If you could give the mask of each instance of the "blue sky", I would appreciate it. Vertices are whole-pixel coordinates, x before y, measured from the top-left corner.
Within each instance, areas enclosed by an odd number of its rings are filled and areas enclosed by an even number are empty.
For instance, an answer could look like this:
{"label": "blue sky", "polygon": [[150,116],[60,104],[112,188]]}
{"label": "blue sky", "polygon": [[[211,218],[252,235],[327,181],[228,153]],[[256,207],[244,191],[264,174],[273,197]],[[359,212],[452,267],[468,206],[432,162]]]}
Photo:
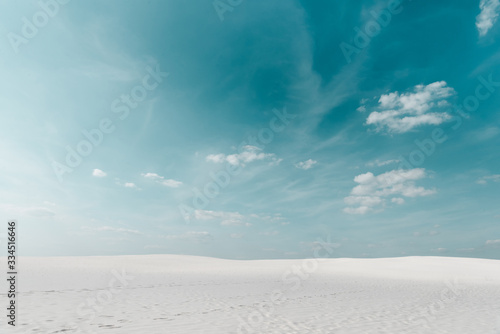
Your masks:
{"label": "blue sky", "polygon": [[381,257],[427,255],[499,258],[500,236],[500,157],[497,151],[500,143],[500,69],[498,0],[446,1],[227,1],[46,1],[2,2],[0,33],[1,84],[0,107],[0,212],[3,220],[18,219],[20,255],[103,255],[164,253],[202,255],[236,259],[312,257],[319,241],[335,247],[334,257]]}

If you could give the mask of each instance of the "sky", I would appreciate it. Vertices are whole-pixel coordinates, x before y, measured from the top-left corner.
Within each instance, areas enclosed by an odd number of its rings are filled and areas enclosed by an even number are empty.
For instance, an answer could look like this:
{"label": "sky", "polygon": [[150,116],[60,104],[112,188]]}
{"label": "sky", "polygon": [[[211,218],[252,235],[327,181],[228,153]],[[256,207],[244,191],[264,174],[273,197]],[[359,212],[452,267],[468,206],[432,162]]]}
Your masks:
{"label": "sky", "polygon": [[140,1],[85,1],[49,0],[14,2],[0,1],[0,89],[0,216],[4,222],[0,237],[5,243],[8,220],[18,220],[18,254],[26,256],[77,256],[144,254],[183,254],[238,259],[311,258],[319,244],[333,249],[332,257],[458,256],[500,259],[500,155],[500,50],[499,0],[250,1],[246,0]]}

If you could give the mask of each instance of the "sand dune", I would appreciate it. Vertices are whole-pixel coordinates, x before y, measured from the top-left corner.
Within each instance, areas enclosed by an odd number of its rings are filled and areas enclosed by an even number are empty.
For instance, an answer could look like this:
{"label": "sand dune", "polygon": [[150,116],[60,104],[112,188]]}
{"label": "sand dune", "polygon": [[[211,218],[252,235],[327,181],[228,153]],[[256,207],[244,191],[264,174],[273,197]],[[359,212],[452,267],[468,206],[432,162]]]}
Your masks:
{"label": "sand dune", "polygon": [[[445,333],[500,334],[500,260],[432,257],[420,257],[369,259],[332,259],[237,261],[190,256],[152,255],[147,256],[21,258],[18,291],[18,322],[15,330],[2,321],[2,333],[42,333],[202,333],[206,334],[241,333],[337,333],[341,334],[378,333]],[[1,293],[3,304],[7,303],[6,293]],[[1,258],[0,266],[5,267],[5,258]],[[1,292],[7,290],[5,281]]]}

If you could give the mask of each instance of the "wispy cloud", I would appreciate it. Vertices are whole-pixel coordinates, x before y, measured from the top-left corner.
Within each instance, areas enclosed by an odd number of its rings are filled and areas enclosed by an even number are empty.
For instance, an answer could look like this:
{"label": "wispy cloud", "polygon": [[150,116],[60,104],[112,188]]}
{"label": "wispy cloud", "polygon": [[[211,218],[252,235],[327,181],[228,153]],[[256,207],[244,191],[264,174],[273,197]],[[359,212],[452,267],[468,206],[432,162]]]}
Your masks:
{"label": "wispy cloud", "polygon": [[212,241],[215,238],[209,232],[205,231],[189,231],[183,234],[173,235],[167,235],[163,237],[169,240],[186,240],[191,241],[197,243],[204,243]]}
{"label": "wispy cloud", "polygon": [[255,214],[255,213],[244,215],[238,212],[221,211],[201,210],[194,210],[193,219],[199,221],[203,221],[217,223],[223,226],[244,226],[248,227],[256,224],[260,225],[264,224],[268,226],[272,225],[279,226],[277,225],[285,226],[291,223],[279,213],[273,214]]}
{"label": "wispy cloud", "polygon": [[497,21],[500,9],[500,0],[481,0],[480,5],[481,12],[476,18],[476,26],[479,32],[480,36],[485,36]]}
{"label": "wispy cloud", "polygon": [[300,169],[307,170],[313,167],[317,162],[317,161],[310,159],[307,160],[302,162],[300,162],[296,163],[295,166],[296,167]]}
{"label": "wispy cloud", "polygon": [[455,94],[455,90],[447,85],[446,81],[440,81],[425,85],[416,85],[411,92],[403,93],[394,92],[380,96],[377,107],[369,115],[366,121],[366,125],[372,125],[376,126],[377,131],[385,130],[390,133],[402,133],[407,132],[419,126],[426,125],[438,125],[452,118],[447,112],[431,110],[441,110],[450,106],[450,103],[446,99]]}
{"label": "wispy cloud", "polygon": [[194,217],[197,220],[212,221],[216,221],[220,222],[220,225],[227,226],[249,226],[253,225],[245,221],[245,217],[237,212],[214,211],[206,210],[195,210]]}
{"label": "wispy cloud", "polygon": [[227,162],[232,165],[241,165],[243,166],[247,163],[260,160],[270,160],[272,164],[278,164],[282,160],[277,158],[274,153],[263,153],[261,148],[255,146],[249,145],[245,145],[241,153],[226,155],[222,153],[209,155],[206,157],[206,161],[216,163],[220,163]]}
{"label": "wispy cloud", "polygon": [[6,212],[12,212],[12,213],[24,215],[24,214],[29,215],[34,217],[43,218],[52,217],[56,215],[57,214],[53,211],[45,207],[41,206],[28,206],[26,207],[7,204],[0,204],[0,209],[6,210]]}
{"label": "wispy cloud", "polygon": [[93,227],[89,227],[85,226],[81,229],[88,230],[99,232],[115,232],[119,233],[138,234],[142,234],[141,232],[137,230],[121,228],[117,228],[109,226]]}
{"label": "wispy cloud", "polygon": [[433,194],[437,191],[415,186],[415,181],[426,177],[425,169],[419,168],[409,170],[393,170],[376,176],[370,172],[356,176],[353,180],[359,184],[352,189],[350,196],[344,198],[344,202],[348,205],[343,211],[349,214],[365,214],[376,209],[382,210],[386,198],[391,198],[391,202],[398,204],[404,204],[404,199],[400,196],[407,197],[429,196]]}
{"label": "wispy cloud", "polygon": [[365,165],[371,167],[375,166],[379,167],[384,166],[395,163],[399,163],[401,161],[396,159],[391,160],[381,161],[377,159],[377,160],[370,162],[369,162]]}
{"label": "wispy cloud", "polygon": [[490,182],[500,182],[500,174],[496,174],[494,175],[486,176],[482,177],[475,182],[478,184],[482,184],[484,185]]}
{"label": "wispy cloud", "polygon": [[164,177],[157,174],[148,172],[149,173],[146,173],[140,174],[147,179],[155,181],[157,183],[167,187],[174,188],[180,187],[183,183],[180,181],[175,180],[171,179],[165,179]]}
{"label": "wispy cloud", "polygon": [[261,232],[258,234],[265,236],[275,236],[279,234],[279,231],[264,231],[266,232]]}

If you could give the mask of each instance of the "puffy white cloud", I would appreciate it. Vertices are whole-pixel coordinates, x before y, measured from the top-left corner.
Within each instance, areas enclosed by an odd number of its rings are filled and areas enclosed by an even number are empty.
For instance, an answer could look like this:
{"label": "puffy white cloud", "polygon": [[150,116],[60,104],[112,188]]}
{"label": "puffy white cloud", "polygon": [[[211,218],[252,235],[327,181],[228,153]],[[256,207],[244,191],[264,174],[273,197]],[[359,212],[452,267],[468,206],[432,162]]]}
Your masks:
{"label": "puffy white cloud", "polygon": [[485,244],[488,245],[500,245],[500,239],[496,239],[498,240],[487,240]]}
{"label": "puffy white cloud", "polygon": [[142,173],[141,175],[147,179],[149,179],[155,181],[155,182],[164,186],[172,188],[176,188],[182,185],[183,184],[181,181],[177,181],[172,179],[166,179],[162,176],[159,175],[155,173],[151,173],[147,172],[149,173]]}
{"label": "puffy white cloud", "polygon": [[126,182],[125,184],[124,182],[124,187],[135,189],[137,189],[137,185],[136,187],[135,183],[130,182]]}
{"label": "puffy white cloud", "polygon": [[490,181],[495,182],[500,182],[500,174],[496,174],[496,175],[485,176],[476,181],[476,183],[481,184],[486,184]]}
{"label": "puffy white cloud", "polygon": [[435,193],[435,190],[426,189],[415,185],[415,181],[426,177],[425,169],[419,168],[408,170],[401,170],[403,169],[393,170],[376,176],[370,172],[356,176],[353,180],[359,184],[352,189],[350,196],[344,198],[344,202],[348,205],[343,211],[349,214],[365,214],[385,205],[385,198],[391,198],[391,203],[403,204],[405,200],[401,197],[410,197],[427,196]]}
{"label": "puffy white cloud", "polygon": [[438,125],[452,118],[448,113],[441,111],[430,111],[434,109],[440,109],[448,107],[449,103],[446,99],[455,94],[454,88],[448,87],[446,81],[440,81],[425,85],[418,85],[414,87],[412,92],[402,93],[394,92],[380,96],[376,110],[371,112],[367,118],[366,125],[375,125],[378,131],[385,130],[391,133],[402,133],[407,132],[418,126],[425,125]]}
{"label": "puffy white cloud", "polygon": [[208,155],[205,160],[209,162],[218,163],[227,162],[232,165],[240,165],[244,166],[246,163],[250,163],[254,161],[263,160],[271,160],[271,164],[276,165],[281,161],[281,159],[277,159],[275,154],[271,153],[263,153],[261,148],[255,146],[249,145],[245,145],[241,153],[226,155],[221,153]]}
{"label": "puffy white cloud", "polygon": [[108,174],[103,171],[99,169],[94,169],[92,173],[93,176],[96,177],[106,177],[107,175]]}
{"label": "puffy white cloud", "polygon": [[307,170],[313,167],[317,162],[317,161],[310,159],[307,160],[296,164],[295,163],[295,167],[296,167],[300,169]]}
{"label": "puffy white cloud", "polygon": [[481,12],[476,18],[476,26],[479,32],[480,36],[485,36],[497,21],[500,9],[500,0],[480,0],[480,6]]}

